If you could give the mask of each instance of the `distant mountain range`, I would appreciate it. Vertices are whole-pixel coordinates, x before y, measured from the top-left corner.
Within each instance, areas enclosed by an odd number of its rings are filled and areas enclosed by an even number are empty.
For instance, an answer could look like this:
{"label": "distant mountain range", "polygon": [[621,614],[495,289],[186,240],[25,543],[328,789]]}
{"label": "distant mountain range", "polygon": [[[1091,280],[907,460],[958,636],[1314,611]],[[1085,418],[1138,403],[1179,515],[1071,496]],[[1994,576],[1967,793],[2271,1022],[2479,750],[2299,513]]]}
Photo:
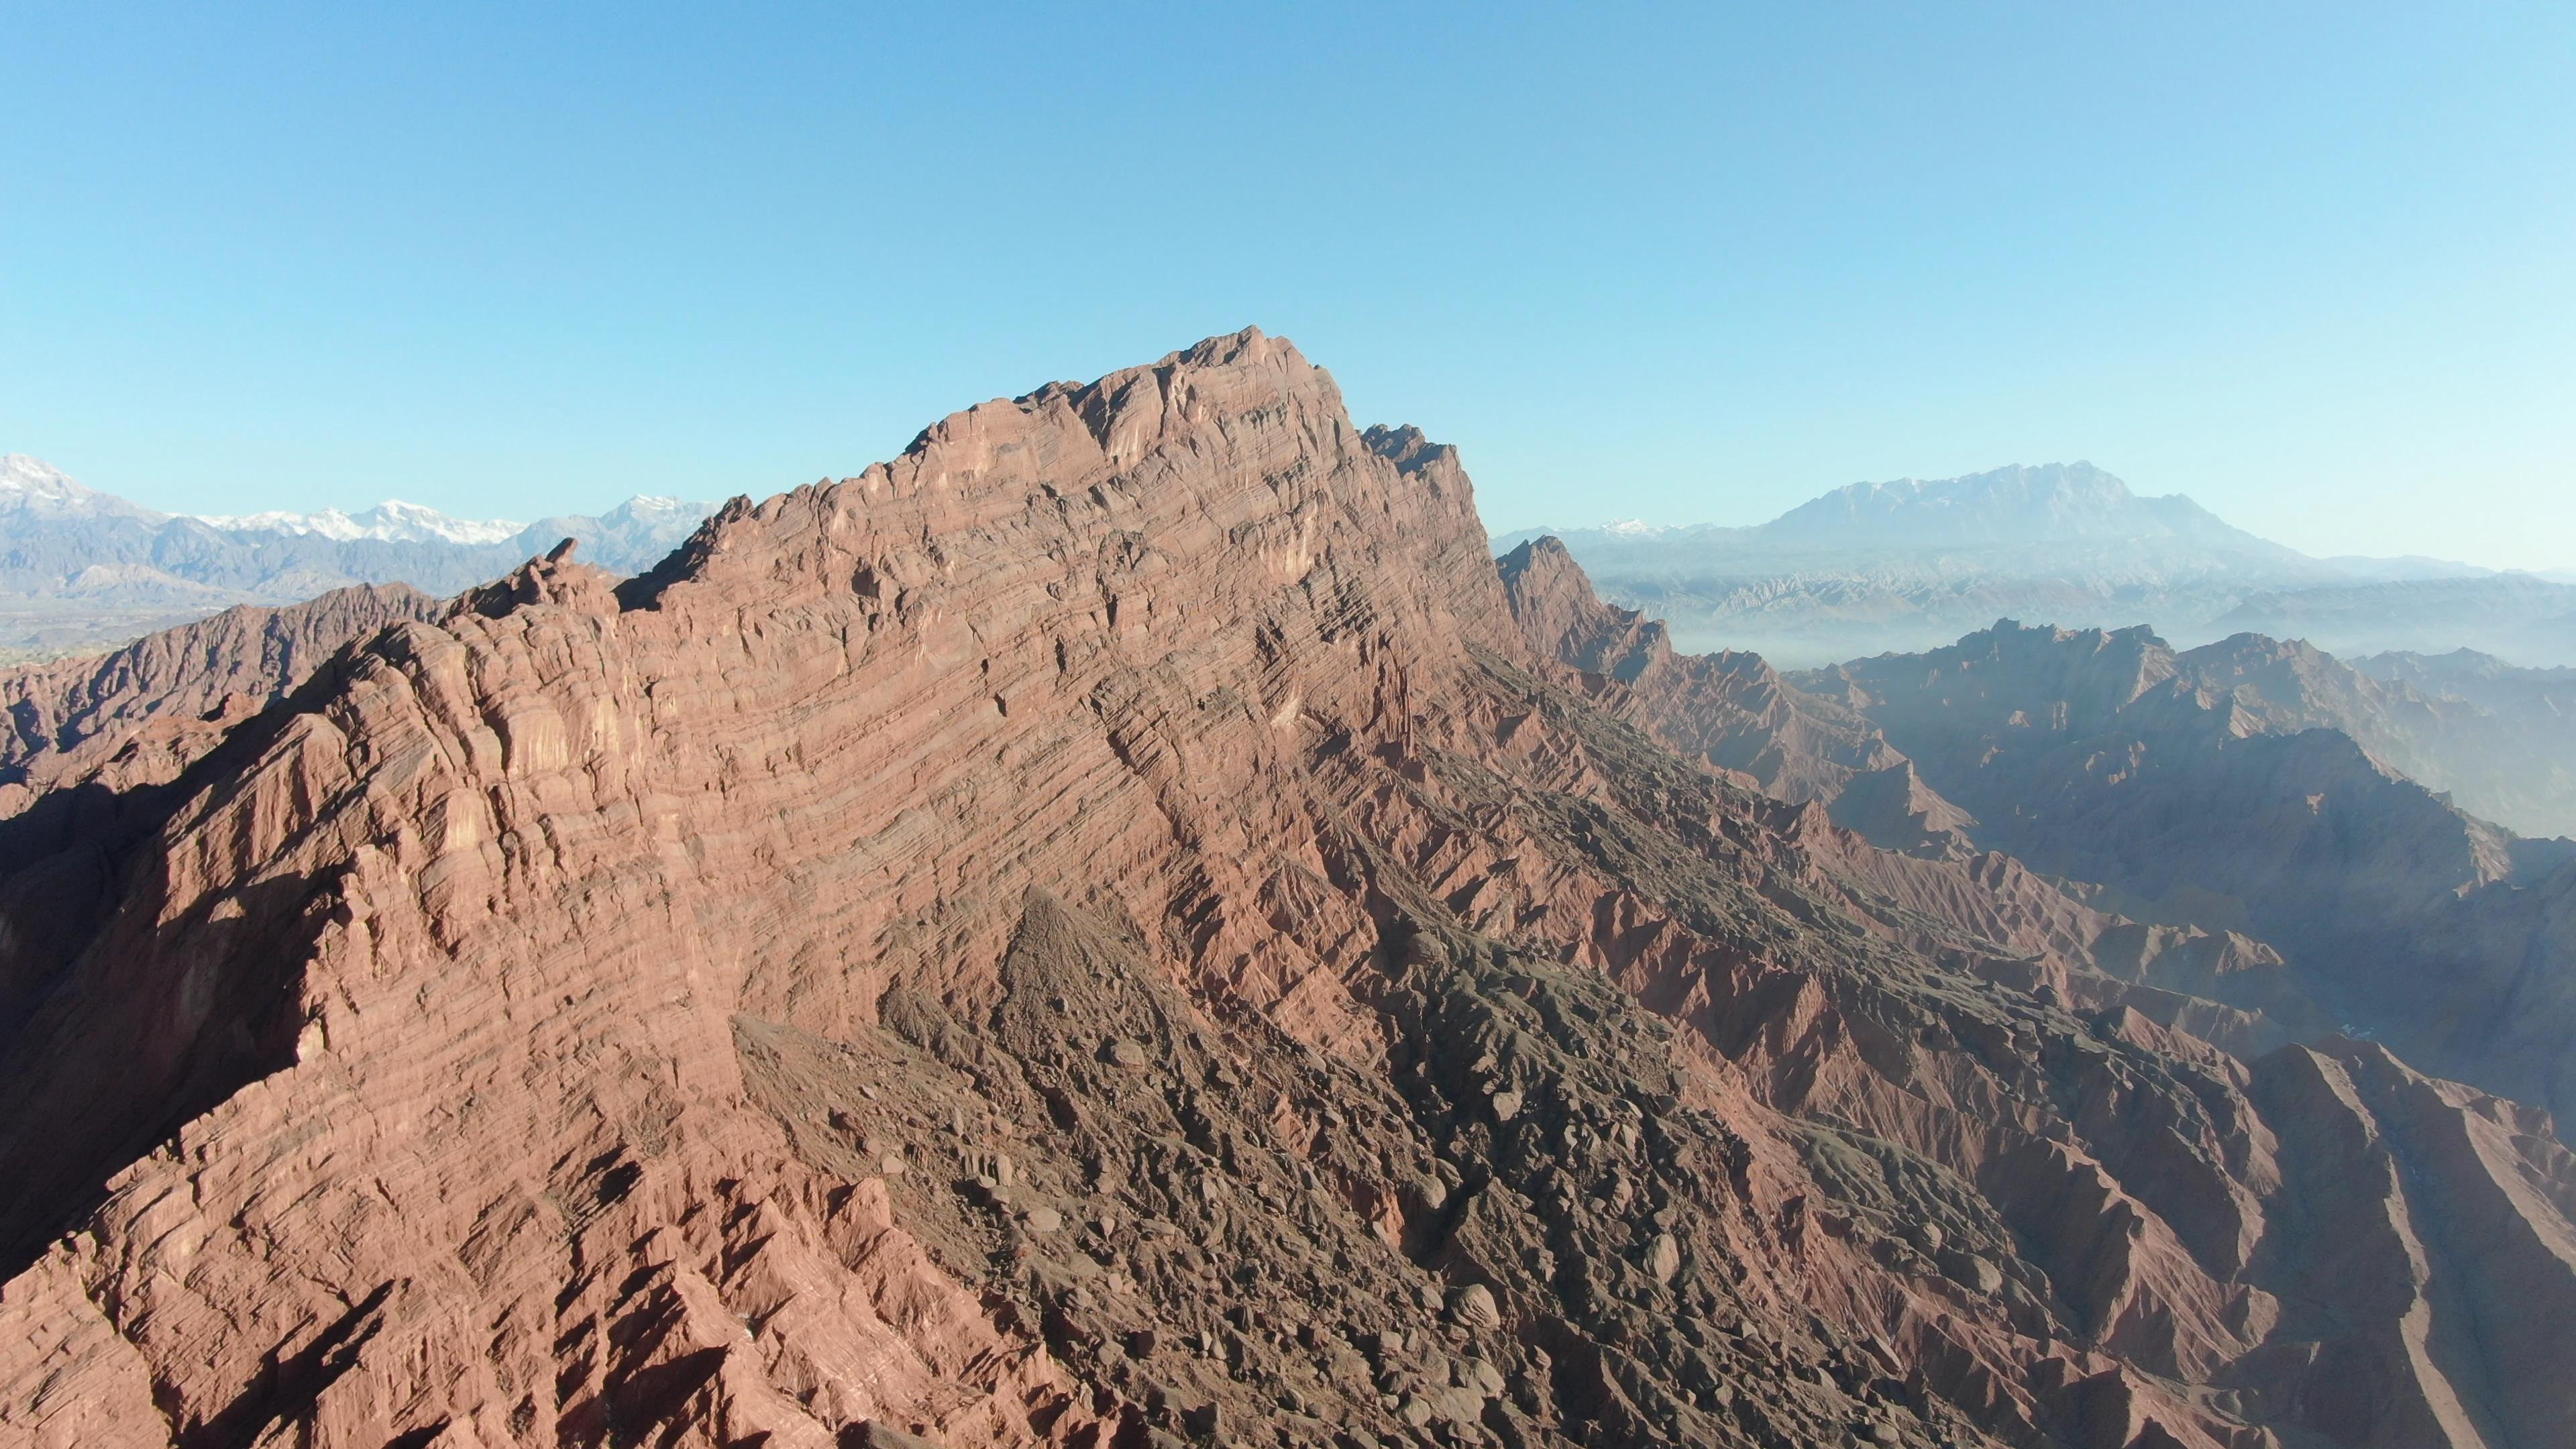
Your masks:
{"label": "distant mountain range", "polygon": [[461,520],[422,506],[397,500],[389,500],[354,515],[333,508],[310,514],[279,511],[228,517],[198,515],[200,521],[229,532],[280,532],[300,536],[318,536],[338,541],[369,539],[403,542],[442,542],[477,545],[506,542],[516,537],[527,525],[510,520]]}
{"label": "distant mountain range", "polygon": [[1837,548],[1865,545],[1915,550],[1927,547],[1967,548],[2095,541],[2134,543],[2158,541],[2194,548],[2245,552],[2289,562],[2300,557],[2291,551],[2233,527],[2182,495],[2149,497],[2133,494],[2121,480],[2087,462],[2036,467],[2010,467],[1958,478],[1853,484],[1830,492],[1744,533],[1783,543],[1810,542]]}
{"label": "distant mountain range", "polygon": [[[2246,632],[2306,640],[2341,656],[2472,649],[2527,667],[2576,664],[2576,575],[2506,573],[2434,558],[2312,557],[2234,526],[2182,495],[2140,496],[2106,470],[2080,463],[2009,467],[1953,479],[1861,483],[1834,490],[1755,527],[1662,526],[1635,520],[1587,528],[1525,530],[1492,539],[1497,555],[1539,535],[1558,535],[1605,596],[1665,619],[1683,648],[1754,650],[1784,668],[1807,668],[1883,652],[1934,649],[2004,617],[2073,628],[2148,625],[2184,647]],[[501,574],[571,536],[585,561],[617,573],[640,573],[668,555],[716,505],[640,495],[598,515],[466,520],[394,499],[363,509],[192,516],[165,513],[90,488],[31,456],[0,455],[0,662],[97,652],[236,604],[281,605],[352,585],[405,583],[440,597]]]}
{"label": "distant mountain range", "polygon": [[[2145,628],[2068,630],[1998,624],[1931,652],[1887,655],[1785,676],[1787,685],[1867,721],[1941,799],[1965,812],[1975,839],[2057,879],[2101,883],[2077,894],[2130,919],[2247,933],[2280,948],[2316,1004],[2408,1057],[2568,1113],[2576,1101],[2576,984],[2543,955],[2576,921],[2576,840],[2520,837],[2489,822],[2506,815],[2537,831],[2564,831],[2575,813],[2566,730],[2527,723],[2569,693],[2566,673],[2510,670],[2476,657],[2378,659],[2364,672],[2305,645],[2246,634],[2180,652]],[[2470,688],[2484,690],[2490,708],[2463,699]]]}
{"label": "distant mountain range", "polygon": [[230,517],[169,515],[84,486],[39,459],[0,455],[0,659],[49,657],[98,650],[238,604],[286,604],[350,585],[404,583],[441,596],[500,575],[567,538],[579,539],[584,560],[617,573],[637,573],[663,558],[715,509],[712,503],[636,497],[598,515],[560,515],[530,522],[458,519],[419,505],[390,500],[360,512],[266,513]]}
{"label": "distant mountain range", "polygon": [[1665,618],[1683,647],[1751,649],[1786,667],[1805,667],[1873,653],[1935,648],[2004,617],[2078,628],[2149,624],[2179,644],[2196,644],[2247,631],[2302,638],[2340,654],[2473,647],[2526,665],[2576,663],[2576,584],[2431,558],[2315,558],[2233,526],[2183,495],[2144,497],[2090,462],[2008,467],[1959,478],[1856,484],[1835,490],[1756,527],[1660,526],[1634,521],[1589,528],[1520,530],[1491,540],[1498,555],[1542,534],[1559,536],[1606,596]]}

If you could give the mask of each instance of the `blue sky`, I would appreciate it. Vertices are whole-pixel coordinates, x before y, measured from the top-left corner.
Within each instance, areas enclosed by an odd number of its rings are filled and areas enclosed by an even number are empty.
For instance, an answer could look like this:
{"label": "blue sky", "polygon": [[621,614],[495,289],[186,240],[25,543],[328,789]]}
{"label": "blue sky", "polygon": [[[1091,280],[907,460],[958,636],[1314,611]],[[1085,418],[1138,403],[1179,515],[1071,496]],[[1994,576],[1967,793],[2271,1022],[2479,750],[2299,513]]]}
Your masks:
{"label": "blue sky", "polygon": [[1463,448],[1492,528],[1626,516],[1750,523],[1840,483],[2081,457],[2313,552],[2425,552],[2525,567],[2576,561],[2576,5],[1847,5],[1640,7],[901,7],[0,7],[9,95],[0,148],[0,444],[165,509],[235,511],[407,498],[466,514],[520,516],[601,506],[632,493],[757,494],[859,469],[964,404],[1133,363],[1249,322],[1290,336],[1337,375],[1361,421],[1412,421]]}

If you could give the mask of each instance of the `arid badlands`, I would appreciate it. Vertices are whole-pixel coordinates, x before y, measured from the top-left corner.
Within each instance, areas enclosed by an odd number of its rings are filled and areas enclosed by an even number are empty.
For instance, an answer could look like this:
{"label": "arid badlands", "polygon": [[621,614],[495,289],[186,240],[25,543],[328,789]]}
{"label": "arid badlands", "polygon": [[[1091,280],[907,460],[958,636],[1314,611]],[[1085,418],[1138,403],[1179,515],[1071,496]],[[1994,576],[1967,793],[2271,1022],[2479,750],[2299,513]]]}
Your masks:
{"label": "arid badlands", "polygon": [[2576,1417],[2576,847],[2494,827],[2305,712],[2329,666],[2266,640],[2180,655],[2149,633],[1998,625],[1949,649],[1785,676],[1750,654],[1684,655],[1654,621],[1605,603],[1553,538],[1494,557],[1457,453],[1409,428],[1355,427],[1331,378],[1283,340],[1246,330],[1133,369],[955,413],[891,463],[720,511],[662,563],[619,577],[561,547],[449,600],[390,585],[218,615],[119,650],[0,676],[0,1442],[44,1446],[1067,1446],[2025,1446],[2029,1449],[2566,1449]]}

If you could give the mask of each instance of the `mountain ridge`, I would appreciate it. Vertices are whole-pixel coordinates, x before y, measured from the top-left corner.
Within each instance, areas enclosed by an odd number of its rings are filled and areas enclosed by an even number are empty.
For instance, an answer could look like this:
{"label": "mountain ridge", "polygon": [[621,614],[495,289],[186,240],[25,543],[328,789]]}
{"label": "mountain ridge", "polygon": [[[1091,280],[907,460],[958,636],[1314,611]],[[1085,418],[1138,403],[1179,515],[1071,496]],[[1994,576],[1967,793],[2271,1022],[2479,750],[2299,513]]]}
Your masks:
{"label": "mountain ridge", "polygon": [[1858,483],[1828,492],[1758,527],[1772,537],[1847,532],[1855,523],[1879,534],[1901,533],[1909,545],[1925,542],[1992,543],[2164,535],[2245,549],[2290,551],[2231,526],[2184,495],[2138,496],[2121,480],[2085,461],[2068,464],[2014,465],[1951,479]]}
{"label": "mountain ridge", "polygon": [[461,520],[421,506],[389,501],[359,512],[279,513],[210,518],[162,513],[85,487],[37,459],[12,454],[0,460],[0,657],[42,658],[104,652],[145,634],[238,605],[285,606],[336,588],[403,583],[443,596],[502,573],[570,536],[582,540],[591,560],[618,572],[637,572],[666,556],[714,505],[646,496],[629,499],[600,514],[550,517],[535,521]]}
{"label": "mountain ridge", "polygon": [[2404,733],[2410,718],[2438,726],[2425,698],[2402,685],[2392,689],[2302,644],[2248,635],[2180,652],[2143,626],[2114,631],[2029,628],[2005,619],[1938,652],[1885,656],[1789,676],[1796,686],[1839,700],[1877,724],[1942,793],[1976,815],[1980,840],[2053,875],[2116,887],[2095,898],[2138,918],[2242,931],[2280,946],[2319,998],[2414,1061],[2550,1107],[2576,1121],[2576,1001],[2563,972],[2537,971],[2532,962],[2576,958],[2576,841],[2520,838],[2466,812],[2392,764],[2422,744]]}
{"label": "mountain ridge", "polygon": [[212,527],[231,533],[277,532],[296,535],[315,534],[340,542],[369,538],[399,542],[442,541],[469,545],[495,543],[515,538],[529,525],[515,520],[463,520],[428,507],[388,498],[354,515],[332,507],[309,513],[274,511],[232,516],[190,515]]}
{"label": "mountain ridge", "polygon": [[85,487],[54,467],[30,455],[0,453],[0,511],[44,517],[79,517],[118,516],[158,520],[165,516],[122,499]]}
{"label": "mountain ridge", "polygon": [[[2535,1110],[2424,1077],[2367,1043],[2255,1040],[2256,1012],[2186,995],[2184,980],[2278,976],[2260,942],[2112,918],[1994,854],[1883,852],[1805,804],[1747,789],[1656,736],[1753,743],[1740,718],[1778,710],[1791,756],[1865,744],[1831,708],[1805,718],[1759,672],[1690,664],[1559,566],[1496,568],[1456,452],[1407,429],[1354,428],[1328,375],[1251,330],[1132,369],[951,414],[898,458],[837,482],[725,505],[664,563],[621,582],[557,549],[441,608],[351,640],[297,681],[283,652],[249,660],[267,708],[176,740],[179,774],[84,785],[0,826],[28,866],[0,879],[0,1149],[19,1270],[0,1292],[0,1424],[57,1442],[611,1443],[643,1430],[672,1445],[1324,1443],[2049,1445],[2252,1449],[2368,1414],[2386,1443],[2470,1445],[2484,1422],[2540,1443],[2576,1421],[2562,1360],[2576,1166]],[[2464,1336],[2478,1320],[2536,1326],[2492,1345]],[[2509,1227],[2469,1254],[2462,1222]]]}

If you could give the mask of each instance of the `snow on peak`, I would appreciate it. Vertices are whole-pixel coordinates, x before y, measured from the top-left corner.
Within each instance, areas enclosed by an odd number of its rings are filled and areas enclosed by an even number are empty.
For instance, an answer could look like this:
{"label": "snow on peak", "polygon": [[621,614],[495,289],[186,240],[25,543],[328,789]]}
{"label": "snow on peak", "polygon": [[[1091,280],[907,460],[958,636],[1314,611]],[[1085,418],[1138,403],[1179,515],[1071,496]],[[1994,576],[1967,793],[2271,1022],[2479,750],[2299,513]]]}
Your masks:
{"label": "snow on peak", "polygon": [[660,528],[682,523],[691,525],[716,510],[712,504],[660,495],[634,495],[601,515],[603,519],[628,519],[649,527]]}
{"label": "snow on peak", "polygon": [[273,511],[244,515],[201,517],[203,522],[220,529],[237,532],[280,532],[298,535],[315,535],[337,541],[368,539],[410,543],[433,542],[479,545],[509,542],[527,526],[523,522],[495,519],[478,520],[458,519],[431,508],[398,500],[388,500],[354,515],[335,508],[308,513]]}
{"label": "snow on peak", "polygon": [[60,470],[36,458],[14,453],[0,456],[0,511],[53,519],[119,517],[158,522],[164,515],[77,483]]}

